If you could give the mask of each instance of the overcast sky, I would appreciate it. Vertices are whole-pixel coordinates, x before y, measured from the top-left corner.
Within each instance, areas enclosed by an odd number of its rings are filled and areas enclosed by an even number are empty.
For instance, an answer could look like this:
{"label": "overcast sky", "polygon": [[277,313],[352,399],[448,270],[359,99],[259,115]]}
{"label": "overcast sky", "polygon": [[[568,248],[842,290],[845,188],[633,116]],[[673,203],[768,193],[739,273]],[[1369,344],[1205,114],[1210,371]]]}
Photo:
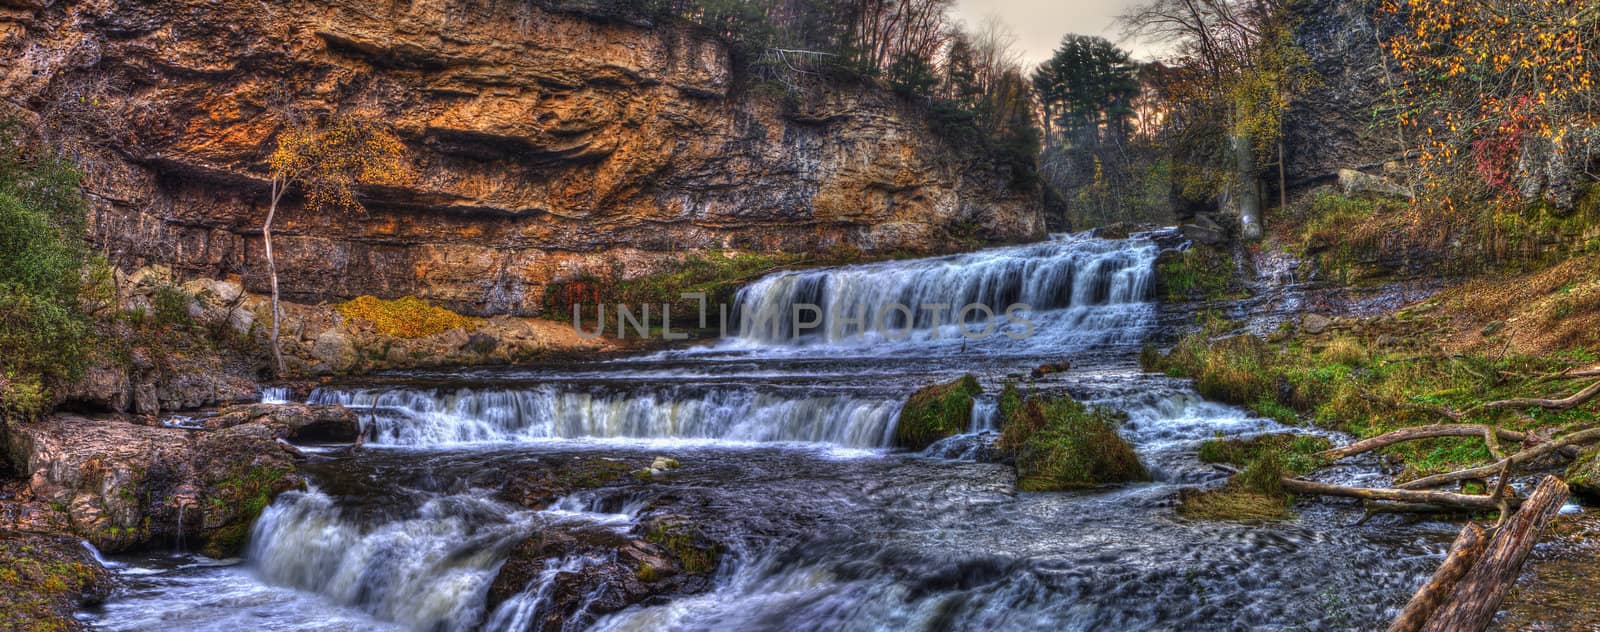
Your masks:
{"label": "overcast sky", "polygon": [[1018,36],[1018,46],[1023,52],[1025,67],[1030,68],[1048,58],[1063,36],[1070,33],[1100,35],[1133,52],[1136,58],[1151,57],[1151,47],[1142,43],[1121,41],[1120,30],[1113,21],[1130,7],[1145,0],[957,0],[956,16],[970,26],[976,26],[986,15],[997,14]]}

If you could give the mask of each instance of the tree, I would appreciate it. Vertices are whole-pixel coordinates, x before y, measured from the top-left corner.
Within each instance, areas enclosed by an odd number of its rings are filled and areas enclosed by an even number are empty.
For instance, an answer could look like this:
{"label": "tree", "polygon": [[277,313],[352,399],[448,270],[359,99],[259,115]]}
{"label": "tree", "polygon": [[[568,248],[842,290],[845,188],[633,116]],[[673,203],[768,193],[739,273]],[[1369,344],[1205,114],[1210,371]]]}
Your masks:
{"label": "tree", "polygon": [[[1592,130],[1600,125],[1600,54],[1600,6],[1591,1],[1537,0],[1477,0],[1469,3],[1446,0],[1384,1],[1385,11],[1403,17],[1407,25],[1384,43],[1405,79],[1395,96],[1403,108],[1399,118],[1419,141],[1421,167],[1435,176],[1429,180],[1494,194],[1516,193],[1519,172],[1527,171],[1537,154],[1548,156],[1549,168],[1569,172],[1586,168],[1597,144]],[[1571,205],[1573,187],[1568,183],[1544,194],[1558,208]],[[1526,199],[1539,192],[1536,188],[1521,192]],[[1458,174],[1474,175],[1476,182],[1453,176]]]}
{"label": "tree", "polygon": [[272,174],[269,208],[263,224],[264,251],[270,280],[272,321],[271,342],[279,376],[287,373],[279,340],[280,327],[279,282],[273,251],[272,228],[281,201],[291,189],[300,189],[305,199],[305,209],[315,212],[327,209],[364,211],[356,192],[357,185],[397,185],[409,180],[412,174],[405,160],[405,146],[395,135],[371,122],[342,115],[322,126],[291,126],[279,133],[276,148],[267,161]]}

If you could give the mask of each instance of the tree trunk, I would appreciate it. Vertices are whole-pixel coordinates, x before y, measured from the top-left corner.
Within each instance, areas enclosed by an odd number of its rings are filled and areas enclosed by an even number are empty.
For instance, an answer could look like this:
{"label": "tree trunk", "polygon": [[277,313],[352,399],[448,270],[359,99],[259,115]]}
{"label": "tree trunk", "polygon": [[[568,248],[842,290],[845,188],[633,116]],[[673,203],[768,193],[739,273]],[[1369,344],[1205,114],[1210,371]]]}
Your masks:
{"label": "tree trunk", "polygon": [[273,184],[269,210],[263,225],[264,247],[270,282],[271,296],[270,300],[271,318],[271,344],[277,369],[277,376],[281,378],[287,374],[286,366],[282,353],[279,339],[280,327],[279,286],[272,246],[272,226],[277,208],[285,187],[275,180]]}
{"label": "tree trunk", "polygon": [[[1501,501],[1489,496],[1427,490],[1351,487],[1285,477],[1280,482],[1286,491],[1296,494],[1348,497],[1374,501],[1390,501],[1421,504],[1476,511],[1494,511],[1500,509]],[[1511,502],[1515,507],[1514,498]]]}
{"label": "tree trunk", "polygon": [[1256,181],[1255,163],[1251,138],[1246,135],[1235,135],[1230,138],[1236,164],[1236,186],[1238,210],[1240,218],[1241,236],[1245,241],[1259,241],[1264,235],[1261,214],[1260,194]]}
{"label": "tree trunk", "polygon": [[1462,530],[1451,547],[1444,561],[1426,584],[1417,591],[1398,617],[1390,625],[1387,632],[1417,632],[1449,597],[1460,580],[1480,558],[1488,542],[1481,527],[1469,522]]}
{"label": "tree trunk", "polygon": [[1436,611],[1423,628],[1423,632],[1460,632],[1483,631],[1491,623],[1502,601],[1514,584],[1527,557],[1538,540],[1543,527],[1558,514],[1568,495],[1567,485],[1557,477],[1547,476],[1523,504],[1521,509],[1498,529],[1480,558],[1456,585],[1448,601]]}

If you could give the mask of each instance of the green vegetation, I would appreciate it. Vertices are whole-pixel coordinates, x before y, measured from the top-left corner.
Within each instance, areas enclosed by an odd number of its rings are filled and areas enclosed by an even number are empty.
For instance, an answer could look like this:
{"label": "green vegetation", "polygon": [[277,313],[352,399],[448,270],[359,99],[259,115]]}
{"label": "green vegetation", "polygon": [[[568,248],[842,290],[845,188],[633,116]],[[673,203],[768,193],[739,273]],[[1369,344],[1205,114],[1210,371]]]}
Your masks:
{"label": "green vegetation", "polygon": [[247,542],[252,525],[277,494],[288,488],[287,479],[295,473],[292,466],[257,465],[234,469],[229,477],[216,484],[209,496],[212,506],[205,508],[208,522],[220,519],[215,515],[220,514],[225,524],[209,532],[202,553],[213,558],[224,558],[238,554]]}
{"label": "green vegetation", "polygon": [[1228,252],[1219,249],[1203,246],[1196,246],[1178,253],[1166,253],[1157,261],[1158,277],[1158,293],[1166,302],[1175,303],[1197,300],[1222,300],[1239,294],[1234,286],[1234,263]]}
{"label": "green vegetation", "polygon": [[72,619],[72,611],[77,602],[87,597],[102,596],[110,586],[111,578],[108,572],[88,560],[85,552],[74,538],[53,538],[0,532],[0,609],[8,629],[32,632],[48,632],[76,630],[81,627]]}
{"label": "green vegetation", "polygon": [[970,426],[974,397],[982,393],[982,389],[973,375],[968,375],[947,383],[926,386],[912,395],[900,411],[895,430],[895,443],[897,447],[915,450],[921,450],[940,440],[964,431]]}
{"label": "green vegetation", "polygon": [[1240,470],[1223,487],[1209,490],[1187,489],[1180,493],[1179,513],[1187,517],[1205,520],[1275,520],[1289,517],[1292,498],[1281,488],[1282,477],[1307,474],[1324,463],[1315,455],[1332,446],[1326,438],[1289,433],[1280,433],[1244,439],[1213,439],[1202,444],[1198,455],[1202,462],[1227,464]]}
{"label": "green vegetation", "polygon": [[480,324],[478,320],[429,303],[412,295],[397,299],[385,300],[370,296],[362,296],[340,304],[336,308],[345,318],[370,323],[383,335],[404,338],[420,338],[438,334],[458,328],[469,330],[475,329]]}
{"label": "green vegetation", "polygon": [[644,536],[646,540],[667,550],[679,563],[685,572],[698,575],[708,574],[715,570],[722,547],[708,540],[693,524],[670,517],[654,520],[645,530]]}
{"label": "green vegetation", "polygon": [[89,345],[89,322],[79,307],[79,292],[87,250],[84,243],[86,204],[79,190],[79,172],[64,158],[25,146],[16,122],[0,120],[0,417],[32,418],[49,408],[53,388],[82,374]]}
{"label": "green vegetation", "polygon": [[[1321,339],[1292,339],[1277,344],[1247,335],[1213,340],[1198,332],[1182,339],[1169,354],[1145,354],[1146,369],[1195,378],[1198,390],[1207,398],[1243,406],[1267,416],[1293,416],[1285,421],[1304,419],[1364,438],[1404,427],[1448,421],[1439,411],[1467,411],[1484,402],[1515,397],[1564,397],[1573,389],[1571,380],[1544,380],[1540,377],[1582,364],[1579,353],[1538,356],[1416,353],[1376,348],[1370,342],[1346,335],[1334,335]],[[1384,450],[1408,466],[1404,479],[1488,462],[1490,454],[1478,438],[1439,438],[1401,443]],[[1593,418],[1595,405],[1563,411],[1479,411],[1463,416],[1462,423],[1485,423],[1515,430],[1570,426]]]}
{"label": "green vegetation", "polygon": [[1600,445],[1595,445],[1587,448],[1569,465],[1565,473],[1565,479],[1573,493],[1590,500],[1600,500]]}
{"label": "green vegetation", "polygon": [[1103,407],[1090,408],[1066,396],[1035,394],[1024,397],[1013,385],[1008,385],[999,398],[1002,432],[997,446],[1014,461],[1018,472],[1018,489],[1025,491],[1055,491],[1087,487],[1109,483],[1149,480],[1149,476],[1131,447],[1116,432],[1124,418],[1121,414]]}

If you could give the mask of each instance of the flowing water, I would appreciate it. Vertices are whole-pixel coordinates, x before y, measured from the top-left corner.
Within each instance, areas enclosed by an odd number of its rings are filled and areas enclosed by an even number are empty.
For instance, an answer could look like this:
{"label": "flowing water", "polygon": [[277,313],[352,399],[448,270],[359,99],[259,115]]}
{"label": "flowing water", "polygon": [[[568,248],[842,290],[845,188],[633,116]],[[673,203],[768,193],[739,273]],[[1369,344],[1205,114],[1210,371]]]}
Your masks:
{"label": "flowing water", "polygon": [[[1173,324],[1149,299],[1158,247],[1147,235],[1120,242],[1066,235],[1044,243],[948,257],[774,274],[743,290],[727,337],[713,345],[628,358],[501,369],[406,373],[326,386],[310,396],[315,403],[339,403],[361,410],[370,438],[358,457],[307,463],[312,490],[285,494],[260,517],[243,560],[217,561],[182,553],[116,560],[126,588],[88,620],[100,629],[307,630],[524,630],[550,613],[557,577],[611,561],[587,548],[549,559],[523,591],[490,609],[486,592],[512,547],[533,533],[568,532],[588,541],[627,538],[651,511],[690,515],[726,548],[708,591],[591,615],[589,594],[565,627],[608,630],[833,629],[1369,629],[1383,624],[1436,563],[1454,530],[1441,525],[1355,524],[1361,513],[1350,505],[1308,503],[1293,520],[1267,526],[1187,521],[1174,512],[1178,487],[1219,483],[1222,475],[1195,460],[1195,449],[1204,439],[1284,430],[1273,422],[1200,399],[1185,381],[1140,373],[1135,359],[1141,345]],[[1073,369],[1041,379],[1037,385],[1129,413],[1122,431],[1158,480],[1079,492],[1018,494],[1010,467],[980,461],[995,424],[992,398],[977,402],[971,432],[914,455],[888,449],[901,402],[918,387],[971,372],[994,394],[1007,377],[1067,358]],[[684,464],[670,476],[575,493],[540,511],[507,503],[492,492],[533,468],[559,469],[574,458],[645,462],[661,454]],[[1350,480],[1378,474],[1352,466],[1338,475]]]}

